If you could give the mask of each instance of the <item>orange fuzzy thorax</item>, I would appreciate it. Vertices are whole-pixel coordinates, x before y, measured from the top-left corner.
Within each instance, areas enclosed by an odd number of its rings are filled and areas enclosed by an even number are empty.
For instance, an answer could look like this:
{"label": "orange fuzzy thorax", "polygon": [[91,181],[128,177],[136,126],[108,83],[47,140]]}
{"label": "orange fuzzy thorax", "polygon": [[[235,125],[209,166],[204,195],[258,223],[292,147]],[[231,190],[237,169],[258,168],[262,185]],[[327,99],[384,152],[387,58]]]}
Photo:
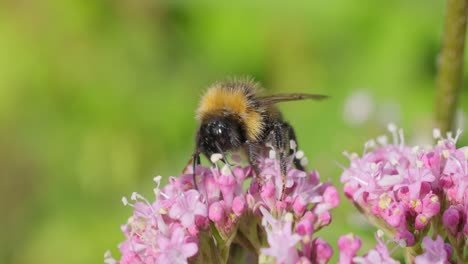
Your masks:
{"label": "orange fuzzy thorax", "polygon": [[234,115],[242,123],[246,130],[246,135],[249,140],[258,140],[262,131],[262,117],[258,110],[253,107],[252,104],[247,95],[248,90],[240,88],[222,87],[224,86],[216,85],[208,89],[208,90],[201,99],[199,107],[197,111],[197,117],[200,122],[208,121],[210,117],[219,116]]}

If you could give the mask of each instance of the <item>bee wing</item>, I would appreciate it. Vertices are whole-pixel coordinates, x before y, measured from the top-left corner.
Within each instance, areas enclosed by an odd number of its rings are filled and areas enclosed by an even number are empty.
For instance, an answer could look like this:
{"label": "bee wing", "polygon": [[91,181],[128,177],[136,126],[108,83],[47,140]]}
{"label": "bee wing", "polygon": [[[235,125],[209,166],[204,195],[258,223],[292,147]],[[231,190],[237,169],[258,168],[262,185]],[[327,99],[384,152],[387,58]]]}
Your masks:
{"label": "bee wing", "polygon": [[281,102],[292,101],[309,99],[316,100],[321,100],[326,99],[330,96],[317,94],[297,93],[285,93],[283,94],[277,94],[266,96],[262,96],[258,98],[259,101],[261,105],[268,105],[275,104]]}

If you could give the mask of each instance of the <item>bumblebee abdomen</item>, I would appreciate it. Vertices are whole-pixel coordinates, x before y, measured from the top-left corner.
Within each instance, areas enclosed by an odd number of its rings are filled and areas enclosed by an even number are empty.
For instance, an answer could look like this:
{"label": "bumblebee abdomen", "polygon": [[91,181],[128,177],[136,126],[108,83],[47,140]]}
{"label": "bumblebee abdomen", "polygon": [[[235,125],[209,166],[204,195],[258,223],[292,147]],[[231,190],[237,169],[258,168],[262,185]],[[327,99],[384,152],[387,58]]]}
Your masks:
{"label": "bumblebee abdomen", "polygon": [[249,81],[231,81],[233,82],[222,83],[218,83],[209,88],[202,98],[197,113],[197,118],[202,123],[214,117],[227,116],[233,116],[237,118],[244,129],[246,139],[254,141],[260,139],[264,124],[264,117],[263,115],[264,109],[260,108],[256,100],[257,84]]}

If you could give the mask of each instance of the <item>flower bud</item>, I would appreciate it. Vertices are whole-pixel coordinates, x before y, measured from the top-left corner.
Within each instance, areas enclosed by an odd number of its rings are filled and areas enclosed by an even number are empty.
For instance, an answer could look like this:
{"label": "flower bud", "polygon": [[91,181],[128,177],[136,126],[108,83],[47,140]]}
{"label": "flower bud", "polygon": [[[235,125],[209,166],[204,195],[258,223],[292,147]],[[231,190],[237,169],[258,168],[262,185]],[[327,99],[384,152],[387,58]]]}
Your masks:
{"label": "flower bud", "polygon": [[307,236],[312,236],[314,229],[312,222],[305,219],[302,219],[296,226],[296,231],[299,235],[304,236],[309,235]]}
{"label": "flower bud", "polygon": [[331,213],[328,211],[326,211],[320,214],[318,219],[320,224],[320,226],[325,226],[330,224],[331,222]]}
{"label": "flower bud", "polygon": [[245,198],[242,196],[236,196],[233,201],[232,208],[233,213],[238,216],[242,215],[245,210],[246,206]]}
{"label": "flower bud", "polygon": [[196,215],[195,218],[195,223],[198,228],[203,229],[207,229],[209,226],[209,219],[205,216]]}
{"label": "flower bud", "polygon": [[361,248],[362,242],[360,238],[351,233],[350,234],[343,236],[341,236],[338,240],[338,247],[340,254],[338,263],[341,264],[347,264],[352,263],[352,259],[356,256],[357,251]]}
{"label": "flower bud", "polygon": [[224,217],[224,208],[221,202],[214,202],[209,208],[209,219],[216,223],[221,221]]}
{"label": "flower bud", "polygon": [[315,259],[312,263],[323,264],[327,263],[332,256],[333,254],[333,250],[331,246],[326,242],[320,238],[318,238],[314,240],[315,255]]}
{"label": "flower bud", "polygon": [[298,216],[302,216],[304,213],[307,207],[307,205],[305,201],[301,197],[297,197],[294,201],[292,206],[295,214]]}
{"label": "flower bud", "polygon": [[415,241],[415,238],[413,234],[407,230],[405,230],[396,234],[395,238],[401,240],[405,241],[406,245],[407,246],[409,247],[414,245]]}
{"label": "flower bud", "polygon": [[331,208],[337,207],[339,203],[339,194],[336,188],[335,187],[330,185],[330,186],[327,187],[324,192],[323,195],[324,202],[328,204]]}
{"label": "flower bud", "polygon": [[272,198],[274,197],[276,193],[275,186],[273,183],[269,182],[266,185],[261,188],[261,195],[263,199],[267,199]]}
{"label": "flower bud", "polygon": [[454,236],[458,233],[458,229],[460,221],[460,214],[458,210],[455,206],[450,206],[444,213],[442,218],[444,225],[452,236]]}
{"label": "flower bud", "polygon": [[423,214],[418,214],[415,220],[415,228],[418,230],[420,230],[426,227],[428,224],[431,218]]}
{"label": "flower bud", "polygon": [[440,210],[440,206],[439,197],[436,195],[431,193],[431,194],[426,195],[422,201],[423,205],[423,211],[426,216],[431,217],[438,214]]}

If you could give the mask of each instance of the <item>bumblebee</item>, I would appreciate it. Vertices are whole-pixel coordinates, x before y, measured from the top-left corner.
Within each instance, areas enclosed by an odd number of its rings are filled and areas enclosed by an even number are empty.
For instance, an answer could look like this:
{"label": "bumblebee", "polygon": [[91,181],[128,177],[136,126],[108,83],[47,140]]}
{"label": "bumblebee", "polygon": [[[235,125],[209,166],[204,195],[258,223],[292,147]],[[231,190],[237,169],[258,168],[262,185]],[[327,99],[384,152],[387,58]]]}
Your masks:
{"label": "bumblebee", "polygon": [[[258,159],[265,151],[268,143],[274,148],[279,158],[282,177],[284,184],[287,167],[287,157],[294,151],[290,149],[290,141],[294,140],[297,144],[296,136],[292,127],[288,122],[284,121],[281,114],[276,105],[280,102],[308,99],[321,100],[328,97],[324,95],[299,93],[278,94],[261,96],[261,88],[259,84],[250,79],[234,79],[223,82],[218,82],[209,87],[202,97],[196,114],[199,124],[195,140],[195,149],[192,157],[194,172],[196,165],[200,163],[200,153],[210,159],[211,155],[219,152],[223,156],[222,161],[227,163],[226,156],[227,152],[244,149],[247,154],[250,163],[257,172]],[[299,161],[295,157],[293,161],[296,168],[304,170]],[[195,186],[196,185],[195,172],[193,173]]]}

